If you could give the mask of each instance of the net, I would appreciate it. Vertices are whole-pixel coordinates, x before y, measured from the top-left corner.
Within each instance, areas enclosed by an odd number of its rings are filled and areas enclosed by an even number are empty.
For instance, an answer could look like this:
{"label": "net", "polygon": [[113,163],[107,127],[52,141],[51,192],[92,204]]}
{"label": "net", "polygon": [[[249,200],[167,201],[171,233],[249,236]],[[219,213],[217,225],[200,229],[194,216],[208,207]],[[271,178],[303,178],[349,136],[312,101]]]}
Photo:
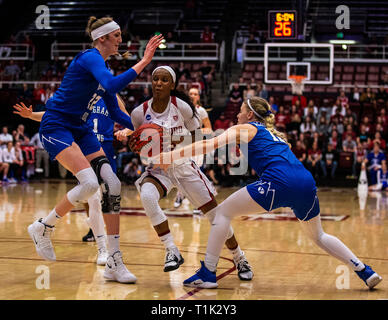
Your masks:
{"label": "net", "polygon": [[302,95],[303,94],[304,86],[304,82],[306,78],[306,76],[300,75],[291,75],[287,78],[291,81],[292,90],[292,94]]}

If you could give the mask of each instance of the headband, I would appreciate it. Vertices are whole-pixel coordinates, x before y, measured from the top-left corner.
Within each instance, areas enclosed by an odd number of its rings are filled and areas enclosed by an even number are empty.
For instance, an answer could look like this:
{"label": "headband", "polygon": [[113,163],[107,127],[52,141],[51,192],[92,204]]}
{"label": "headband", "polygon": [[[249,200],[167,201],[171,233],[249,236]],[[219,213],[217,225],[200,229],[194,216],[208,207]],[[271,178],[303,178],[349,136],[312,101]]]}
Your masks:
{"label": "headband", "polygon": [[172,77],[174,84],[176,81],[176,75],[174,71],[171,67],[167,66],[160,66],[156,68],[155,68],[153,72],[152,71],[152,76],[156,71],[156,70],[160,69],[164,69],[169,72]]}
{"label": "headband", "polygon": [[263,118],[268,116],[272,113],[269,109],[264,115],[264,117],[257,113],[253,108],[250,103],[250,99],[247,99],[247,104],[248,106],[255,115],[264,121],[266,120]]}
{"label": "headband", "polygon": [[99,27],[92,31],[91,32],[91,36],[93,41],[94,41],[99,38],[116,30],[120,29],[120,26],[114,21],[112,21]]}

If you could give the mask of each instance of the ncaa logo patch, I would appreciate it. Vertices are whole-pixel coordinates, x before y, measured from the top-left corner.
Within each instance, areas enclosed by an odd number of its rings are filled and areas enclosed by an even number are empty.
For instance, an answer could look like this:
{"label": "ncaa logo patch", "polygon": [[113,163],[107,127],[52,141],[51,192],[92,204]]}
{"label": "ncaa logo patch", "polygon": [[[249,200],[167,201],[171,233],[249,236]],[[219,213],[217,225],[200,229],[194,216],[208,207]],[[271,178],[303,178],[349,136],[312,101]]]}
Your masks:
{"label": "ncaa logo patch", "polygon": [[151,115],[149,114],[147,114],[145,118],[146,120],[150,120],[151,119]]}
{"label": "ncaa logo patch", "polygon": [[260,186],[258,189],[258,191],[260,194],[264,194],[264,188]]}
{"label": "ncaa logo patch", "polygon": [[177,121],[178,120],[178,116],[176,115],[173,116],[174,121]]}

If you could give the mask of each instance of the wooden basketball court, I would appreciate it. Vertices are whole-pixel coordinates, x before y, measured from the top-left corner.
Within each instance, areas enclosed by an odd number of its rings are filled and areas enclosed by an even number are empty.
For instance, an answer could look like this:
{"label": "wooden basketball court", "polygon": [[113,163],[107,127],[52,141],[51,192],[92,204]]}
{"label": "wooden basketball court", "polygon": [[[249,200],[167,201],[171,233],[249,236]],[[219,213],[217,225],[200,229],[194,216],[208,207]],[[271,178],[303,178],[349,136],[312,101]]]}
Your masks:
{"label": "wooden basketball court", "polygon": [[[354,272],[318,248],[306,237],[289,209],[276,210],[276,214],[267,214],[259,212],[255,215],[239,217],[232,222],[236,236],[255,273],[253,281],[243,282],[238,279],[230,254],[226,248],[223,252],[218,268],[219,288],[214,290],[203,290],[183,287],[182,281],[192,275],[199,266],[199,259],[203,260],[206,249],[209,224],[205,217],[191,215],[191,205],[184,205],[176,211],[172,210],[175,192],[171,193],[168,198],[161,201],[161,206],[168,211],[170,228],[185,260],[184,264],[177,270],[169,273],[163,273],[165,251],[145,215],[137,192],[133,186],[122,185],[121,248],[126,265],[138,278],[137,284],[122,284],[105,281],[103,277],[104,267],[95,265],[96,249],[95,243],[82,243],[81,238],[88,230],[82,206],[70,213],[59,222],[53,236],[53,242],[57,257],[57,262],[50,262],[40,259],[27,232],[27,226],[38,218],[46,215],[56,203],[74,183],[65,181],[46,182],[3,186],[0,192],[0,299],[71,299],[192,300],[217,299],[234,300],[247,299],[251,300],[304,299],[334,300],[343,299],[388,299],[388,197],[383,193],[370,194],[359,197],[355,189],[319,189],[319,195],[324,231],[338,237],[365,263],[369,264],[383,277],[383,281],[371,292]],[[217,198],[220,202],[237,189],[220,189]]]}

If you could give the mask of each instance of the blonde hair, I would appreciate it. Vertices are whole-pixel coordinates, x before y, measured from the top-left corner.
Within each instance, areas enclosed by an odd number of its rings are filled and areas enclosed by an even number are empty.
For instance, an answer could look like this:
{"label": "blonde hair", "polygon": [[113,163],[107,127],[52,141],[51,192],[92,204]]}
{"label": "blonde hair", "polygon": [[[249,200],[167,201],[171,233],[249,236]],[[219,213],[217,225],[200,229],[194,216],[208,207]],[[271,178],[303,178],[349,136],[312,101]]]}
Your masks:
{"label": "blonde hair", "polygon": [[251,110],[248,104],[248,100],[250,105],[254,111],[255,117],[257,117],[259,121],[264,123],[265,126],[271,133],[287,142],[290,148],[290,145],[287,139],[287,135],[275,129],[275,115],[271,112],[271,108],[267,100],[260,97],[255,96],[243,102],[248,106],[248,110],[252,111]]}
{"label": "blonde hair", "polygon": [[[96,29],[104,25],[113,21],[113,18],[112,18],[108,16],[100,18],[99,19],[94,16],[90,16],[87,23],[86,32],[92,40],[91,32]],[[129,58],[131,54],[127,51],[125,53],[120,56],[125,59]],[[93,42],[93,47],[97,42],[97,40],[96,40],[94,41]]]}

